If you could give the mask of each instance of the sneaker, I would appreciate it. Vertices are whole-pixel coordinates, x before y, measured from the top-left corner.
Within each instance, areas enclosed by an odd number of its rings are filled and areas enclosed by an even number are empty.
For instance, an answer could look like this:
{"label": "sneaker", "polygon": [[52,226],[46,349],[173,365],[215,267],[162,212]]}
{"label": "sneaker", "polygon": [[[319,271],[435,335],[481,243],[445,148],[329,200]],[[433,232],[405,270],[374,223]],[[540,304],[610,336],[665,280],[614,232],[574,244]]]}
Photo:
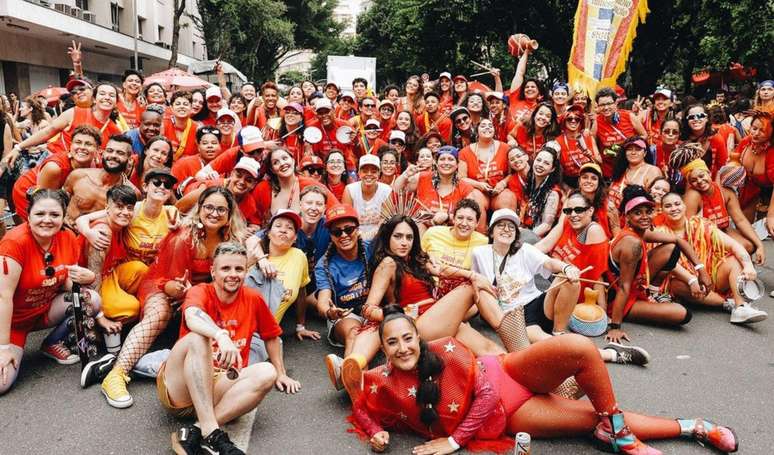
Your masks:
{"label": "sneaker", "polygon": [[181,428],[178,431],[171,434],[172,448],[177,455],[198,455],[202,453],[201,447],[202,439],[201,429],[194,425],[189,425]]}
{"label": "sneaker", "polygon": [[58,363],[64,365],[70,365],[79,362],[80,357],[72,352],[65,345],[64,341],[60,341],[53,344],[41,346],[41,351],[44,356],[54,360]]}
{"label": "sneaker", "polygon": [[594,442],[598,449],[608,452],[619,453],[630,455],[662,455],[662,452],[645,444],[637,438],[625,424],[623,418],[623,412],[618,412],[609,416],[601,416],[593,434]]}
{"label": "sneaker", "polygon": [[108,374],[103,381],[101,387],[102,392],[109,404],[114,407],[119,409],[131,407],[134,401],[127,389],[126,385],[130,380],[128,375],[118,368],[113,368]]}
{"label": "sneaker", "polygon": [[330,354],[325,357],[325,362],[331,382],[334,386],[337,391],[342,390],[344,386],[341,379],[341,374],[342,366],[344,359],[334,354]]}
{"label": "sneaker", "polygon": [[85,365],[81,373],[80,384],[82,388],[86,388],[103,380],[112,369],[116,358],[114,354],[109,353],[96,360],[91,361]]}
{"label": "sneaker", "polygon": [[244,452],[235,446],[229,438],[228,434],[220,429],[216,429],[205,438],[204,439],[201,445],[202,453],[212,455],[244,455]]}
{"label": "sneaker", "polygon": [[[702,419],[696,419],[693,434],[694,439],[701,444],[708,443],[720,451],[727,453],[732,453],[738,451],[739,443],[737,436],[732,428],[718,425],[713,422]],[[707,430],[708,425],[711,429]]]}
{"label": "sneaker", "polygon": [[731,313],[730,322],[736,324],[754,323],[762,321],[767,318],[767,313],[761,310],[754,308],[747,303],[736,307]]}
{"label": "sneaker", "polygon": [[648,352],[641,347],[625,345],[617,343],[609,343],[602,349],[609,349],[616,352],[616,358],[615,363],[626,365],[627,364],[643,366],[650,362],[650,356]]}
{"label": "sneaker", "polygon": [[359,354],[352,354],[342,361],[341,374],[341,380],[345,389],[348,393],[352,402],[355,403],[362,392],[363,370],[367,363],[365,357]]}
{"label": "sneaker", "polygon": [[133,373],[143,377],[152,379],[158,377],[158,372],[161,366],[167,359],[171,353],[171,349],[165,349],[161,350],[155,351],[146,354],[139,359],[132,371]]}

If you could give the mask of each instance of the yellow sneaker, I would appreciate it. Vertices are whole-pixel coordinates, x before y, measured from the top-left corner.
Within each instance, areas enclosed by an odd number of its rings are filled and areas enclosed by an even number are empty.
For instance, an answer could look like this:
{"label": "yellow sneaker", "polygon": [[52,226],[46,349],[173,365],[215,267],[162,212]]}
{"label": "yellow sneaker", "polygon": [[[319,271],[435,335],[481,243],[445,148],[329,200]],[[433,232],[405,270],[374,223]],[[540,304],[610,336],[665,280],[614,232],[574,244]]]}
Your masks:
{"label": "yellow sneaker", "polygon": [[130,380],[128,375],[118,368],[115,368],[110,371],[101,384],[101,390],[107,401],[110,405],[116,408],[127,408],[133,405],[133,399],[127,389],[126,385]]}

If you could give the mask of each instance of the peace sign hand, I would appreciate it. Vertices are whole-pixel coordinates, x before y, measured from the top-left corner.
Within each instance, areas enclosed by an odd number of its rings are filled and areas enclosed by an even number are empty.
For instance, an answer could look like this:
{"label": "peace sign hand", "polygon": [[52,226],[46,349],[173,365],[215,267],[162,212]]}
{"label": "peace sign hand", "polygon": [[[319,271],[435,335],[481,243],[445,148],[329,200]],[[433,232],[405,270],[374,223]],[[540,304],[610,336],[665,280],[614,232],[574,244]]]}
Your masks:
{"label": "peace sign hand", "polygon": [[68,48],[67,52],[71,59],[74,64],[80,64],[82,56],[81,51],[81,43],[74,40],[72,40],[72,45]]}

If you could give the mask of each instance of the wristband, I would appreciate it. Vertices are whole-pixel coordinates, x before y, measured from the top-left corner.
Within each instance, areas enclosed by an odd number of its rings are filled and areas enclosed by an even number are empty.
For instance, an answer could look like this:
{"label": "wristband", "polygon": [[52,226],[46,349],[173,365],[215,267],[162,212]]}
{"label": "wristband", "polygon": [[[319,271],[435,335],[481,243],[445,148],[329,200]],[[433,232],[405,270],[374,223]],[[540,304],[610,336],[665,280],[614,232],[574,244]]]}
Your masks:
{"label": "wristband", "polygon": [[694,265],[694,268],[697,272],[702,269],[706,267],[705,266],[703,263],[699,263]]}
{"label": "wristband", "polygon": [[105,316],[104,315],[104,314],[101,310],[100,313],[99,311],[95,317],[95,319],[99,319]]}
{"label": "wristband", "polygon": [[609,322],[607,328],[609,329],[607,330],[616,329],[620,329],[621,325],[620,323],[615,323]]}
{"label": "wristband", "polygon": [[307,330],[306,329],[304,324],[296,324],[296,332],[303,331]]}
{"label": "wristband", "polygon": [[697,277],[693,277],[688,281],[688,285],[689,287],[691,286],[699,281]]}
{"label": "wristband", "polygon": [[562,272],[564,275],[568,275],[567,274],[566,272],[567,268],[571,267],[571,264],[564,264],[566,265],[562,268]]}
{"label": "wristband", "polygon": [[448,436],[447,440],[449,444],[455,451],[460,449],[460,446],[452,436]]}
{"label": "wristband", "polygon": [[228,330],[224,329],[220,329],[214,334],[213,339],[217,339],[219,336],[224,334],[225,335],[230,338],[230,336]]}

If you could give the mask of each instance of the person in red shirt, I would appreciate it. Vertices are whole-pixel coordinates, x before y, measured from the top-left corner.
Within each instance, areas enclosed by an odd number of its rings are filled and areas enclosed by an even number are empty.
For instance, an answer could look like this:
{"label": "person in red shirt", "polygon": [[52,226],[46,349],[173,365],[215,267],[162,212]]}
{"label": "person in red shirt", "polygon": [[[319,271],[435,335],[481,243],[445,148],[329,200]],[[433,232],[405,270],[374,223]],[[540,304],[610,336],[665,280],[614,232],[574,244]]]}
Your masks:
{"label": "person in red shirt", "polygon": [[[348,121],[357,115],[357,112],[354,95],[348,92],[344,92],[340,97],[335,109],[335,119],[344,121]],[[330,106],[333,106],[332,102]]]}
{"label": "person in red shirt", "polygon": [[[177,417],[195,416],[197,423],[188,425],[172,436],[173,449],[178,453],[200,453],[201,448],[210,453],[243,454],[219,427],[255,409],[275,385],[281,391],[297,393],[301,384],[286,375],[279,336],[282,332],[259,292],[243,286],[247,270],[247,252],[240,243],[220,243],[215,250],[211,271],[213,282],[195,286],[188,290],[182,306],[183,318],[178,339],[165,363],[160,367],[156,382],[159,399],[164,408]],[[265,341],[270,361],[248,365],[251,339],[255,332]]]}
{"label": "person in red shirt", "polygon": [[551,103],[546,102],[539,104],[532,112],[527,123],[517,123],[513,130],[509,131],[508,143],[511,145],[518,145],[528,153],[530,157],[534,159],[536,152],[547,142],[554,139],[559,133],[559,126],[557,122],[557,115]]}
{"label": "person in red shirt", "polygon": [[683,111],[681,127],[681,140],[688,142],[695,142],[700,144],[705,151],[703,158],[710,170],[713,180],[717,175],[717,171],[728,161],[728,152],[726,143],[713,127],[709,120],[706,108],[702,103],[690,105]]}
{"label": "person in red shirt", "polygon": [[223,99],[223,95],[220,88],[214,85],[205,90],[205,102],[207,106],[207,117],[201,120],[201,124],[209,126],[216,126],[217,112],[222,108],[224,103]]}
{"label": "person in red shirt", "polygon": [[203,167],[207,165],[217,157],[222,152],[220,141],[221,133],[218,128],[207,126],[200,126],[196,132],[196,141],[198,149],[198,155],[188,156],[176,161],[172,168],[172,173],[178,181],[178,192],[184,192],[185,187]]}
{"label": "person in red shirt", "polygon": [[242,128],[238,114],[227,108],[222,108],[217,114],[216,126],[222,132],[221,143],[221,148],[224,150],[231,148],[237,145],[237,132]]}
{"label": "person in red shirt", "polygon": [[658,87],[653,95],[653,107],[641,111],[641,122],[648,135],[647,137],[650,144],[657,146],[661,144],[662,139],[661,132],[663,123],[667,120],[674,118],[674,113],[672,109],[673,103],[673,95],[672,91],[664,87]]}
{"label": "person in red shirt", "polygon": [[595,135],[603,160],[603,171],[606,178],[611,178],[613,171],[613,165],[624,141],[629,137],[637,135],[645,137],[647,133],[636,115],[631,111],[619,109],[617,103],[618,96],[614,90],[608,87],[604,87],[597,92],[595,96],[597,107],[596,121],[591,125],[591,132]]}
{"label": "person in red shirt", "polygon": [[[73,283],[88,285],[96,279],[93,272],[77,265],[80,257],[79,243],[72,231],[63,229],[65,211],[67,204],[67,195],[60,191],[41,189],[29,196],[30,215],[29,222],[20,224],[8,232],[0,242],[0,317],[0,395],[8,391],[16,379],[29,332],[56,327],[44,340],[41,348],[44,354],[62,364],[78,363],[78,356],[71,353],[62,341],[69,331],[65,322],[66,310],[70,304],[64,300],[65,292],[71,289]],[[95,311],[99,309],[99,296],[95,293],[86,290]]]}
{"label": "person in red shirt", "polygon": [[319,143],[314,144],[312,148],[315,154],[325,160],[332,149],[338,149],[344,153],[346,161],[347,171],[354,172],[356,168],[356,160],[353,151],[353,145],[350,143],[343,143],[338,140],[336,133],[338,128],[349,125],[345,121],[334,119],[331,102],[325,98],[321,98],[316,101],[315,105],[316,119],[310,122],[308,126],[319,128],[322,133],[322,139]]}
{"label": "person in red shirt", "polygon": [[415,123],[420,134],[423,135],[427,133],[431,130],[437,130],[445,142],[451,142],[452,123],[448,115],[441,111],[440,96],[435,92],[429,92],[424,95],[425,107],[424,111],[415,115]]}
{"label": "person in red shirt", "polygon": [[387,99],[380,101],[378,107],[380,126],[382,131],[380,138],[386,142],[388,142],[390,133],[395,127],[395,107],[393,102]]}
{"label": "person in red shirt", "polygon": [[97,151],[101,143],[101,138],[98,130],[89,125],[82,125],[74,130],[69,153],[50,155],[36,167],[23,174],[13,185],[12,198],[17,215],[23,220],[27,220],[27,194],[32,190],[37,188],[54,189],[62,188],[68,176],[74,169],[92,167],[95,161]]}
{"label": "person in red shirt", "polygon": [[270,138],[267,126],[269,120],[275,118],[281,118],[281,112],[277,104],[279,97],[279,93],[278,88],[274,82],[268,81],[263,84],[260,89],[262,101],[262,105],[256,105],[258,100],[253,101],[248,109],[248,124],[260,127],[265,138]]}
{"label": "person in red shirt", "polygon": [[273,141],[264,141],[260,129],[254,126],[245,126],[238,132],[238,146],[225,150],[195,174],[198,180],[205,180],[211,178],[217,178],[222,175],[228,174],[236,165],[243,156],[248,156],[260,162],[264,149],[276,147],[277,143]]}
{"label": "person in red shirt", "polygon": [[563,183],[566,187],[577,188],[580,169],[585,163],[594,163],[601,164],[602,160],[597,148],[594,138],[586,129],[585,114],[583,109],[579,104],[568,107],[564,115],[560,116],[561,133],[556,139],[560,149],[560,163],[562,170]]}
{"label": "person in red shirt", "polygon": [[173,115],[169,120],[165,118],[163,124],[163,135],[169,139],[173,147],[173,159],[176,161],[185,156],[197,155],[197,144],[196,137],[199,124],[191,119],[191,108],[192,96],[190,92],[186,91],[177,91],[172,94],[170,102]]}
{"label": "person in red shirt", "polygon": [[313,180],[321,181],[323,175],[325,170],[325,164],[320,158],[315,155],[308,155],[301,160],[299,166],[299,173],[305,177],[315,179]]}
{"label": "person in red shirt", "polygon": [[[292,153],[296,162],[300,162],[303,157],[312,153],[312,145],[304,141],[303,136],[305,127],[305,108],[300,103],[292,102],[286,105],[283,109],[284,115],[279,129],[277,141],[280,143]],[[314,118],[314,111],[310,107],[306,111],[311,112]]]}
{"label": "person in red shirt", "polygon": [[505,98],[502,92],[495,92],[487,92],[486,96],[486,100],[489,106],[490,114],[490,119],[494,122],[496,133],[496,138],[502,142],[506,142],[508,138],[508,133],[514,128],[515,123],[511,117],[506,111],[507,106],[505,103]]}
{"label": "person in red shirt", "polygon": [[387,143],[380,138],[381,130],[381,125],[378,119],[368,119],[362,130],[359,131],[355,142],[355,156],[359,158],[364,155],[369,154],[377,154],[380,147],[387,144]]}
{"label": "person in red shirt", "polygon": [[345,187],[349,183],[345,165],[345,157],[341,151],[334,149],[329,153],[325,163],[325,169],[321,181],[325,186],[338,200],[342,199]]}
{"label": "person in red shirt", "polygon": [[139,127],[140,122],[140,118],[144,110],[144,104],[139,97],[144,79],[137,70],[129,69],[124,72],[122,80],[122,89],[117,102],[116,107],[130,129]]}

